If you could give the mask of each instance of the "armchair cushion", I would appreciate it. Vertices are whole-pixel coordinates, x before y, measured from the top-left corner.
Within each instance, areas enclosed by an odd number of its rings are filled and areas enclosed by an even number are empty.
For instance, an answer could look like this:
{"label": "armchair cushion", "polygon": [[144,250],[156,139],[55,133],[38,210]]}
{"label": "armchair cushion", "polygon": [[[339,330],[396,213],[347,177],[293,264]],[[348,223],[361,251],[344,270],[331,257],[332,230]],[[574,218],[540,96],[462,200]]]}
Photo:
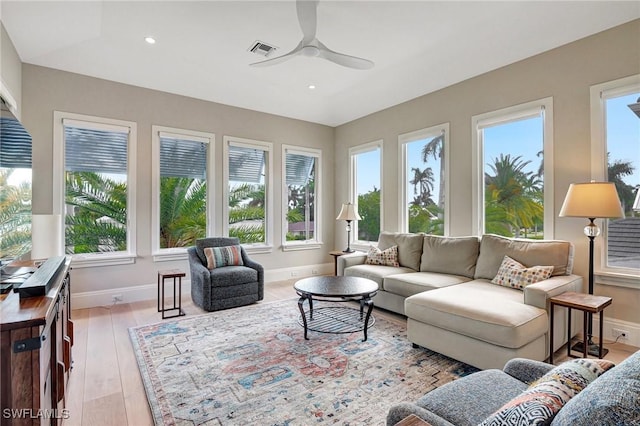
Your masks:
{"label": "armchair cushion", "polygon": [[204,248],[204,253],[207,260],[207,268],[211,270],[217,268],[227,266],[241,266],[243,263],[241,252],[241,247],[237,244],[232,246],[216,247],[208,247]]}

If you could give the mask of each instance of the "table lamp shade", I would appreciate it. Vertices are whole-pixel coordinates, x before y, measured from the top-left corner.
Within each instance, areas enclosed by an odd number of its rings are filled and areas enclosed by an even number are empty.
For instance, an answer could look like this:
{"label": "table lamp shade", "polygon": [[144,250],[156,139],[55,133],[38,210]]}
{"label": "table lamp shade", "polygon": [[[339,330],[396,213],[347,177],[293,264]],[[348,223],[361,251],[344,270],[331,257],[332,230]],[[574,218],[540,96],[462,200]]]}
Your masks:
{"label": "table lamp shade", "polygon": [[559,215],[561,217],[607,218],[615,218],[624,217],[624,212],[614,184],[610,182],[591,182],[587,183],[581,183],[571,184],[568,190]]}
{"label": "table lamp shade", "polygon": [[346,220],[344,221],[362,220],[358,213],[356,207],[351,203],[342,204],[341,210],[336,220]]}

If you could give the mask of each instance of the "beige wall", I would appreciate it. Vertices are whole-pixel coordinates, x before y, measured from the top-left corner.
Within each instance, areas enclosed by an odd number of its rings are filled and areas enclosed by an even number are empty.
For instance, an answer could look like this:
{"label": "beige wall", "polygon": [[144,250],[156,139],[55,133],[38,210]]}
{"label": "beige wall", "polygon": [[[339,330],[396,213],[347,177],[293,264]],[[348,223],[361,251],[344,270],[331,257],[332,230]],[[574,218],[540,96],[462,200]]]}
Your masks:
{"label": "beige wall", "polygon": [[272,254],[257,254],[252,256],[269,270],[308,265],[330,264],[329,250],[333,250],[333,227],[335,220],[333,197],[324,195],[321,216],[324,222],[322,237],[325,244],[322,249],[281,252],[281,202],[282,198],[281,145],[286,144],[322,149],[322,185],[330,195],[334,185],[333,161],[334,129],[330,127],[189,98],[32,65],[23,64],[24,98],[23,121],[33,137],[33,210],[35,214],[44,214],[53,212],[52,174],[53,111],[62,111],[137,122],[137,195],[136,206],[138,259],[134,265],[75,269],[72,274],[74,294],[155,283],[157,270],[178,267],[188,269],[187,261],[154,263],[151,257],[151,125],[158,125],[216,133],[214,174],[216,199],[214,219],[216,230],[221,231],[222,202],[219,198],[222,193],[222,142],[225,135],[272,142],[274,146],[273,156],[274,188],[274,249]]}
{"label": "beige wall", "polygon": [[[547,97],[553,97],[555,180],[554,186],[555,238],[572,240],[576,246],[576,273],[586,276],[588,257],[587,239],[583,234],[584,220],[557,217],[569,183],[590,180],[590,130],[589,89],[592,85],[640,73],[640,20],[632,22],[488,73],[337,127],[335,152],[336,182],[346,182],[348,178],[348,149],[353,146],[383,138],[383,168],[384,230],[398,231],[399,176],[397,135],[447,122],[450,123],[450,175],[451,235],[468,235],[472,229],[472,153],[472,116]],[[638,290],[600,285],[596,289],[596,293],[615,297],[612,306],[607,309],[606,316],[640,324],[640,279]],[[347,185],[336,185],[335,205],[349,198]],[[344,239],[342,229],[336,228],[336,241],[339,246]]]}
{"label": "beige wall", "polygon": [[2,91],[7,90],[16,102],[18,107],[17,117],[20,118],[22,106],[22,63],[16,50],[11,40],[2,23],[0,21],[0,78],[3,87]]}

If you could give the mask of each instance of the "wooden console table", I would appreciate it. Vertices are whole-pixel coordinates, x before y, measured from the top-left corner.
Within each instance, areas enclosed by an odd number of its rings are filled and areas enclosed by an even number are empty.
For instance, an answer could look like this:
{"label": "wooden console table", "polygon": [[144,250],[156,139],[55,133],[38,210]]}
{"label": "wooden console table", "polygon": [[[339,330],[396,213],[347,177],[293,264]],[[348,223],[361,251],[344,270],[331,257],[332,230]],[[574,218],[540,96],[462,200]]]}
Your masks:
{"label": "wooden console table", "polygon": [[[60,425],[63,419],[69,417],[65,407],[65,398],[67,383],[72,365],[73,324],[71,320],[70,291],[70,257],[64,258],[64,265],[50,279],[50,289],[44,296],[26,297],[21,299],[18,293],[13,291],[0,296],[0,388],[0,426],[31,425]],[[35,261],[16,262],[16,266],[35,266]]]}

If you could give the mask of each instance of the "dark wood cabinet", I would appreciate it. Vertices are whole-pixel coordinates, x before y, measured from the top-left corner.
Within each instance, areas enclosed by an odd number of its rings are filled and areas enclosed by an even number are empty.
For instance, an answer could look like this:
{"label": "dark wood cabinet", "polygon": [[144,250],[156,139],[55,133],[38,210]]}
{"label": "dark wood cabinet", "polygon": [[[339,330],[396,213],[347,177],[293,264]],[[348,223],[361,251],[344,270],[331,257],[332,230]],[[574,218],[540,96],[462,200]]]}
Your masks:
{"label": "dark wood cabinet", "polygon": [[[64,266],[51,277],[50,288],[45,296],[19,298],[19,293],[11,292],[0,296],[0,426],[10,426],[60,425],[68,415],[65,409],[66,387],[72,365],[73,325],[71,319],[69,257],[64,262]],[[29,262],[22,262],[25,266],[29,266]]]}

